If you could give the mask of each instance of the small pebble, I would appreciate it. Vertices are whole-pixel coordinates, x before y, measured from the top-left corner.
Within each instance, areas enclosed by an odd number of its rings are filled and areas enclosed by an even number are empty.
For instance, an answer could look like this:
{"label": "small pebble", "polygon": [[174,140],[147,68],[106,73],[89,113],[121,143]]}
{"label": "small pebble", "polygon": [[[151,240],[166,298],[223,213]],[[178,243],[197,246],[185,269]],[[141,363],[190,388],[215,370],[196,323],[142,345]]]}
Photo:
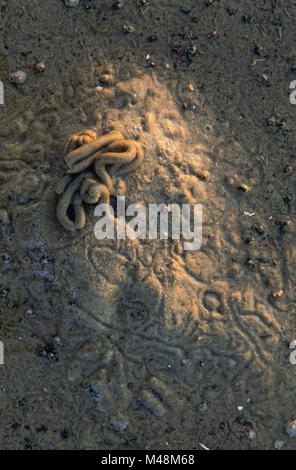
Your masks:
{"label": "small pebble", "polygon": [[292,172],[292,168],[291,166],[287,164],[284,168],[283,172],[286,174],[291,174]]}
{"label": "small pebble", "polygon": [[26,73],[20,70],[15,72],[9,75],[9,80],[13,83],[17,85],[22,84],[26,81],[27,76]]}
{"label": "small pebble", "polygon": [[217,38],[218,34],[219,33],[215,30],[213,31],[211,31],[208,36],[209,38],[213,38],[213,39]]}
{"label": "small pebble", "polygon": [[1,299],[6,299],[8,296],[8,291],[5,289],[3,289],[0,294]]}
{"label": "small pebble", "polygon": [[266,74],[261,74],[261,77],[264,82],[268,82],[269,78]]}
{"label": "small pebble", "polygon": [[282,448],[283,446],[284,448],[285,442],[285,441],[276,440],[274,446],[274,448],[278,450]]}
{"label": "small pebble", "polygon": [[197,52],[197,47],[195,45],[191,45],[188,50],[188,53],[192,56],[194,56]]}
{"label": "small pebble", "polygon": [[247,192],[249,191],[249,187],[245,184],[242,184],[238,186],[238,189],[242,191],[243,192]]}
{"label": "small pebble", "polygon": [[207,411],[208,407],[206,403],[201,403],[198,408],[199,408],[200,413],[201,412],[203,412]]}
{"label": "small pebble", "polygon": [[289,348],[291,349],[295,349],[296,347],[296,339],[292,340],[289,344]]}
{"label": "small pebble", "polygon": [[102,83],[111,85],[114,81],[114,79],[112,75],[108,73],[106,73],[101,76],[100,80]]}
{"label": "small pebble", "polygon": [[117,0],[113,5],[113,9],[118,9],[122,8],[123,4],[123,0]]}
{"label": "small pebble", "polygon": [[42,72],[44,71],[46,67],[44,63],[43,62],[39,62],[35,64],[35,68],[38,72]]}
{"label": "small pebble", "polygon": [[25,311],[25,315],[29,318],[34,317],[34,313],[32,309],[28,309]]}
{"label": "small pebble", "polygon": [[283,290],[281,289],[277,291],[272,293],[272,297],[274,298],[278,298],[282,296],[283,294]]}
{"label": "small pebble", "polygon": [[247,434],[249,439],[252,440],[256,438],[256,434],[253,430],[249,430]]}
{"label": "small pebble", "polygon": [[60,337],[59,336],[55,336],[53,339],[53,344],[56,346],[62,347],[63,345],[63,344]]}
{"label": "small pebble", "polygon": [[136,30],[135,29],[134,27],[130,25],[124,24],[123,27],[123,31],[127,33],[132,33]]}
{"label": "small pebble", "polygon": [[292,419],[294,420],[289,421],[286,426],[286,430],[287,434],[291,437],[296,437],[296,419]]}

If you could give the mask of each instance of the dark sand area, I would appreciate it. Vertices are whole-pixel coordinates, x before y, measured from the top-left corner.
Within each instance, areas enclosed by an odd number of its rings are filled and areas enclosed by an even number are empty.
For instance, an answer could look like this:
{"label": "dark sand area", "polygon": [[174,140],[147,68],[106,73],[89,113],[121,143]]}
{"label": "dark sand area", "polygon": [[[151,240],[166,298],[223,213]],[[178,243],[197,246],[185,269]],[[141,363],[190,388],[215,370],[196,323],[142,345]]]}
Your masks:
{"label": "dark sand area", "polygon": [[[62,0],[37,1],[0,0],[0,79],[4,87],[4,104],[0,104],[0,340],[4,345],[4,365],[0,365],[0,449],[203,449],[296,449],[296,422],[295,387],[296,367],[289,359],[296,334],[296,255],[295,236],[296,106],[290,102],[290,83],[296,79],[296,3],[291,0],[81,0],[71,8]],[[115,129],[144,152],[144,161],[130,173],[114,176],[114,195],[124,195],[128,204],[203,204],[203,236],[200,251],[185,250],[182,240],[98,240],[94,235],[94,206],[84,200],[85,222],[82,229],[66,230],[57,216],[58,188],[66,172],[65,143],[77,145],[79,132],[93,140]]]}

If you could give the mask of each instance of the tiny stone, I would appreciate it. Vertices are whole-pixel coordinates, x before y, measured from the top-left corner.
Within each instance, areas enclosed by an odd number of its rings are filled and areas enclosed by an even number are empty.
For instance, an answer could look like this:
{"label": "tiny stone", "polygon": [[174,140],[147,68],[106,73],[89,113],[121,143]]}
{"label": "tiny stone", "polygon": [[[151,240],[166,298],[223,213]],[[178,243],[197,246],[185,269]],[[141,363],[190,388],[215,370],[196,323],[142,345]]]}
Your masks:
{"label": "tiny stone", "polygon": [[114,81],[113,76],[111,74],[107,73],[106,73],[101,76],[100,81],[105,84],[109,84],[109,85],[113,83]]}
{"label": "tiny stone", "polygon": [[23,84],[26,80],[27,77],[25,72],[24,72],[20,70],[10,74],[9,77],[10,81],[15,84]]}
{"label": "tiny stone", "polygon": [[198,406],[200,407],[198,407],[200,412],[204,412],[207,411],[208,407],[206,403],[203,403]]}
{"label": "tiny stone", "polygon": [[254,53],[260,56],[264,55],[264,48],[260,45],[256,45],[254,49]]}
{"label": "tiny stone", "polygon": [[135,29],[134,27],[130,25],[124,24],[123,26],[123,30],[128,33],[132,33],[136,30]]}
{"label": "tiny stone", "polygon": [[196,54],[197,52],[197,47],[194,45],[193,45],[188,49],[188,53],[192,56]]}
{"label": "tiny stone", "polygon": [[34,316],[34,313],[32,309],[27,309],[25,313],[27,317],[31,318],[32,317]]}
{"label": "tiny stone", "polygon": [[35,68],[38,72],[42,72],[44,71],[46,67],[44,63],[42,62],[38,62],[37,64],[36,62]]}
{"label": "tiny stone", "polygon": [[247,192],[249,191],[249,187],[247,185],[243,184],[239,185],[238,189],[242,191],[243,192]]}
{"label": "tiny stone", "polygon": [[289,348],[291,349],[295,349],[296,347],[296,339],[292,340],[289,344]]}
{"label": "tiny stone", "polygon": [[248,438],[251,440],[255,439],[256,438],[256,434],[253,430],[249,430],[247,434],[248,434]]}
{"label": "tiny stone", "polygon": [[272,297],[274,298],[278,298],[282,296],[283,295],[283,291],[282,289],[278,291],[272,293]]}
{"label": "tiny stone", "polygon": [[62,347],[63,345],[63,344],[60,337],[58,336],[57,336],[53,338],[53,342],[55,346],[57,346]]}
{"label": "tiny stone", "polygon": [[288,422],[286,426],[286,430],[287,434],[291,437],[296,437],[296,419],[294,419],[289,422]]}
{"label": "tiny stone", "polygon": [[118,9],[122,8],[123,4],[123,0],[117,0],[113,5],[113,9]]}
{"label": "tiny stone", "polygon": [[217,38],[218,34],[219,33],[215,30],[213,31],[211,31],[208,36],[210,38]]}
{"label": "tiny stone", "polygon": [[1,294],[0,294],[2,298],[7,298],[8,294],[8,291],[5,289],[4,288],[1,292]]}
{"label": "tiny stone", "polygon": [[292,167],[289,165],[287,165],[285,166],[283,171],[285,172],[283,173],[290,174],[291,174],[292,170]]}

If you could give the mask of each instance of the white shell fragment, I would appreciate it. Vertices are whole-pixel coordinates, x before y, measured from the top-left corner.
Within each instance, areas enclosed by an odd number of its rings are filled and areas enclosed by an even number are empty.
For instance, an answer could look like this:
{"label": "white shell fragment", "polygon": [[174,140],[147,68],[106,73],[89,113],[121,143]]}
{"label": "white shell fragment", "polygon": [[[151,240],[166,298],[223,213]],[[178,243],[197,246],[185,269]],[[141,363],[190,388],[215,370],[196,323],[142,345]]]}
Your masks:
{"label": "white shell fragment", "polygon": [[64,2],[65,6],[72,7],[80,6],[79,5],[79,0],[64,0]]}
{"label": "white shell fragment", "polygon": [[203,444],[201,443],[199,443],[200,447],[204,450],[211,450]]}

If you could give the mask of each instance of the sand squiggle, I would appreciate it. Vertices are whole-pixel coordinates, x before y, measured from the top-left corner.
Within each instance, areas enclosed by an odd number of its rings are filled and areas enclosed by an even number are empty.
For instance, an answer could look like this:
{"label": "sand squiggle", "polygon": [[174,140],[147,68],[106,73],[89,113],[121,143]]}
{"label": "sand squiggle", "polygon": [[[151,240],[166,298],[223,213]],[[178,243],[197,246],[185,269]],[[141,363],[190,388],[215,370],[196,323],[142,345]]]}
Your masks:
{"label": "sand squiggle", "polygon": [[[110,196],[113,192],[113,183],[110,174],[122,175],[134,170],[140,165],[144,158],[144,153],[139,143],[132,140],[125,140],[123,136],[119,131],[113,130],[104,136],[97,138],[95,133],[89,129],[69,138],[65,149],[69,151],[64,158],[66,164],[68,168],[68,176],[62,179],[57,188],[57,193],[61,195],[57,205],[56,212],[58,220],[64,228],[70,231],[83,228],[86,222],[85,210],[83,203],[94,204],[101,202],[109,204],[110,200]],[[88,168],[93,167],[93,172],[83,172]],[[74,179],[71,175],[79,173]]]}

